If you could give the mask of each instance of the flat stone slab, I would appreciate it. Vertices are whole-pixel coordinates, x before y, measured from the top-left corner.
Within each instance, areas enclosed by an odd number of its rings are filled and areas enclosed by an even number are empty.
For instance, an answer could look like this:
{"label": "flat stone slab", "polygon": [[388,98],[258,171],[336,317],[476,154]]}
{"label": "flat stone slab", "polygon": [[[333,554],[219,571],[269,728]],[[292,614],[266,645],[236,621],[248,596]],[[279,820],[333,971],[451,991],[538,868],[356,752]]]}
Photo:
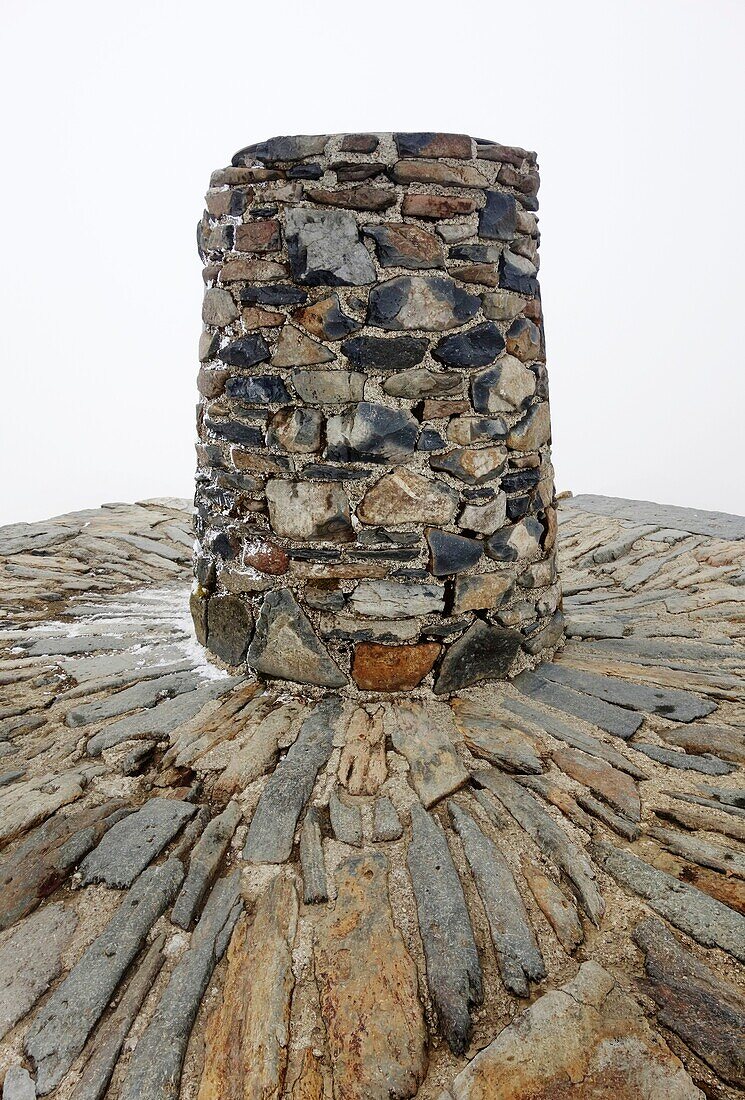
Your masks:
{"label": "flat stone slab", "polygon": [[739,515],[659,504],[653,502],[586,494],[581,494],[562,500],[562,508],[573,509],[604,515],[640,524],[648,524],[716,538],[736,540],[745,539],[745,518]]}
{"label": "flat stone slab", "polygon": [[196,812],[196,806],[178,799],[150,798],[142,808],[111,827],[98,845],[83,861],[80,870],[84,883],[100,882],[113,887],[124,888],[131,886],[137,877],[163,849],[179,830]]}

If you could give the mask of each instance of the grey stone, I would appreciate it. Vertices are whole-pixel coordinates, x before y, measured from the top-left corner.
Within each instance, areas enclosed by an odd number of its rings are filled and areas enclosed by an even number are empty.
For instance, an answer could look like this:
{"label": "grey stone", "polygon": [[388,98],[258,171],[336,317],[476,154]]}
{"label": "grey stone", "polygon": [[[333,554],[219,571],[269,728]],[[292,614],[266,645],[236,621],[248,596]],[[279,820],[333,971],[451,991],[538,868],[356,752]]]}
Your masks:
{"label": "grey stone", "polygon": [[156,980],[164,961],[162,950],[165,940],[165,933],[161,933],[154,942],[135,972],[114,1010],[100,1026],[91,1042],[82,1074],[72,1094],[71,1100],[103,1100],[114,1072],[122,1047],[144,1001]]}
{"label": "grey stone", "polygon": [[430,550],[429,570],[436,576],[440,577],[462,572],[476,565],[483,555],[483,543],[476,539],[472,539],[453,533],[430,527],[427,531],[427,539]]}
{"label": "grey stone", "polygon": [[334,369],[309,369],[292,371],[292,384],[299,398],[311,404],[335,404],[361,401],[367,376],[361,373]]}
{"label": "grey stone", "polygon": [[520,648],[520,635],[515,631],[477,620],[463,635],[449,646],[441,663],[433,689],[436,694],[447,694],[489,678],[505,679]]}
{"label": "grey stone", "polygon": [[209,600],[207,606],[207,648],[226,664],[234,667],[239,665],[244,661],[253,626],[253,618],[249,605],[237,595],[213,595]]}
{"label": "grey stone", "polygon": [[274,533],[285,538],[345,542],[354,541],[354,533],[351,522],[349,500],[342,486],[335,483],[316,484],[284,480],[269,480],[266,487],[266,493],[271,528]]}
{"label": "grey stone", "polygon": [[209,288],[205,291],[202,312],[202,319],[205,324],[217,327],[224,327],[230,324],[238,318],[239,312],[235,302],[229,291],[221,288]]}
{"label": "grey stone", "polygon": [[347,341],[340,347],[343,353],[355,367],[365,370],[404,370],[414,367],[422,361],[429,345],[427,338],[403,336],[395,337],[358,336]]}
{"label": "grey stone", "polygon": [[347,678],[329,656],[289,589],[268,592],[263,602],[247,657],[248,665],[259,673],[272,678],[286,679],[329,687],[340,687],[347,683]]}
{"label": "grey stone", "polygon": [[26,1014],[46,991],[62,969],[62,955],[77,924],[77,916],[74,911],[64,909],[60,904],[52,904],[37,912],[18,925],[0,947],[0,1040]]}
{"label": "grey stone", "polygon": [[129,1063],[120,1095],[121,1100],[175,1100],[179,1095],[182,1067],[191,1030],[214,968],[224,952],[243,906],[240,890],[240,871],[236,870],[233,874],[218,881],[211,893],[191,940],[189,948],[176,964],[152,1018],[137,1043]]}
{"label": "grey stone", "polygon": [[391,409],[383,405],[362,401],[354,408],[345,413],[329,418],[327,425],[327,447],[324,456],[330,461],[356,461],[394,464],[409,457],[414,451],[420,425],[406,409]]}
{"label": "grey stone", "polygon": [[531,406],[520,421],[511,428],[507,437],[507,444],[510,449],[522,451],[534,451],[550,442],[551,434],[549,405],[543,401]]}
{"label": "grey stone", "polygon": [[495,706],[464,697],[457,697],[450,702],[456,724],[469,750],[475,755],[512,773],[525,774],[541,774],[545,768],[536,750],[536,741],[525,734],[518,725],[507,722]]}
{"label": "grey stone", "polygon": [[137,877],[157,856],[196,811],[196,806],[176,799],[154,797],[148,800],[143,807],[112,826],[95,849],[86,857],[79,870],[85,884],[100,882],[113,887],[122,888],[130,887]]}
{"label": "grey stone", "polygon": [[183,876],[183,868],[177,860],[170,860],[163,865],[146,869],[122,900],[112,919],[37,1013],[25,1039],[25,1050],[36,1067],[38,1095],[45,1095],[58,1085],[83,1047],[88,1036],[109,1003],[122,977],[141,948],[150,929],[174,898]]}
{"label": "grey stone", "polygon": [[[579,899],[585,911],[594,924],[598,926],[604,911],[604,904],[597,885],[593,868],[583,849],[574,843],[567,834],[542,807],[539,802],[520,785],[502,772],[491,768],[478,771],[474,778],[492,794],[496,796],[500,803],[533,839],[541,850],[562,870],[573,884]],[[492,804],[484,798],[478,799],[488,812]]]}
{"label": "grey stone", "polygon": [[429,397],[459,396],[463,390],[463,376],[456,372],[438,371],[425,367],[423,368],[411,368],[386,379],[383,385],[383,391],[390,396],[413,400]]}
{"label": "grey stone", "polygon": [[546,976],[546,968],[525,907],[505,858],[490,839],[485,836],[471,816],[451,801],[449,809],[454,826],[463,843],[466,856],[487,916],[501,977],[506,989],[519,996],[528,997],[530,990],[530,982],[541,982]]}
{"label": "grey stone", "polygon": [[35,1100],[37,1095],[35,1083],[26,1069],[17,1065],[10,1065],[5,1075],[3,1087],[3,1100]]}
{"label": "grey stone", "polygon": [[483,999],[483,979],[476,945],[462,887],[443,832],[423,808],[416,804],[411,809],[412,835],[407,852],[407,864],[415,895],[420,932],[424,949],[428,986],[437,1014],[442,1034],[456,1055],[465,1053],[472,1034],[471,1009],[481,1004]]}
{"label": "grey stone", "polygon": [[[270,350],[261,333],[250,333],[231,342],[218,353],[218,358],[227,365],[247,369],[270,359]],[[227,383],[226,391],[230,397],[237,398],[253,403],[287,400],[280,395],[284,389],[281,378],[275,376],[263,376],[256,378],[234,378]]]}
{"label": "grey stone", "polygon": [[614,735],[626,739],[630,738],[643,722],[643,717],[637,713],[607,702],[597,697],[587,695],[531,672],[524,672],[514,680],[514,684],[524,694],[539,701],[545,705],[573,715],[601,728]]}
{"label": "grey stone", "polygon": [[505,347],[505,342],[497,325],[488,321],[476,325],[462,332],[448,336],[439,341],[432,352],[433,358],[449,366],[462,368],[483,367],[495,360]]}
{"label": "grey stone", "polygon": [[278,447],[290,453],[313,453],[320,450],[322,442],[323,417],[319,410],[295,407],[280,410],[270,419],[267,435],[267,444],[271,447]]}
{"label": "grey stone", "polygon": [[648,524],[658,528],[672,528],[681,531],[729,540],[745,540],[745,517],[729,514],[619,498],[598,496],[590,494],[582,494],[561,502],[563,508],[610,516],[640,524]]}
{"label": "grey stone", "polygon": [[303,723],[298,736],[285,757],[276,767],[263,790],[249,828],[244,849],[244,859],[260,863],[285,863],[291,856],[297,822],[311,794],[317,774],[328,761],[333,748],[334,728],[342,716],[342,702],[337,696],[328,696],[317,706]]}
{"label": "grey stone", "polygon": [[443,455],[433,456],[430,460],[431,469],[447,472],[468,485],[479,486],[497,478],[504,468],[507,456],[502,447],[462,447],[454,449]]}
{"label": "grey stone", "polygon": [[242,817],[241,809],[237,802],[231,801],[223,812],[210,821],[191,853],[188,872],[182,886],[171,915],[172,923],[186,929],[190,927],[208,890],[216,876],[220,864],[227,851],[234,833]]}
{"label": "grey stone", "polygon": [[740,878],[745,878],[745,856],[741,852],[726,846],[708,842],[697,835],[648,825],[645,830],[647,835],[675,854],[689,861],[724,874],[732,874]]}
{"label": "grey stone", "polygon": [[300,835],[299,850],[303,882],[303,899],[305,904],[317,904],[328,900],[328,889],[319,818],[315,808],[311,805],[306,813]]}
{"label": "grey stone", "polygon": [[403,702],[387,708],[385,720],[386,733],[390,736],[394,748],[406,758],[410,766],[409,779],[422,803],[428,808],[464,785],[468,780],[469,776],[455,749],[454,744],[457,734],[451,719],[443,722],[443,714],[438,714],[436,718],[430,717],[426,708],[415,702]]}
{"label": "grey stone", "polygon": [[536,375],[513,356],[505,355],[500,358],[495,365],[480,372],[474,376],[471,383],[473,404],[476,411],[484,413],[513,412],[524,407],[536,391]]}
{"label": "grey stone", "polygon": [[535,517],[528,517],[514,524],[500,529],[487,541],[486,552],[488,556],[499,561],[515,561],[533,556],[540,550],[540,541],[544,533],[543,525]]}
{"label": "grey stone", "polygon": [[671,750],[657,745],[634,742],[634,749],[655,760],[675,769],[690,770],[713,776],[729,774],[738,769],[735,764],[729,763],[710,755],[700,755]]}
{"label": "grey stone", "polygon": [[537,671],[538,675],[621,706],[648,713],[658,714],[675,721],[688,722],[706,715],[717,709],[715,704],[686,691],[670,688],[649,686],[630,682],[614,676],[605,676],[572,668],[563,664],[542,665]]}
{"label": "grey stone", "polygon": [[361,581],[352,594],[349,601],[352,609],[355,613],[372,618],[391,619],[406,619],[420,615],[440,613],[444,610],[445,591],[443,585],[431,584],[409,583],[392,580],[379,580],[371,579]]}
{"label": "grey stone", "polygon": [[362,843],[362,822],[360,808],[356,805],[350,805],[342,801],[334,790],[332,790],[329,801],[329,814],[332,829],[337,840],[348,845],[360,847]]}
{"label": "grey stone", "polygon": [[175,695],[192,691],[200,685],[200,677],[196,672],[184,671],[159,676],[116,692],[102,699],[87,703],[68,711],[66,718],[66,724],[73,727],[87,725],[125,714],[136,709],[154,707],[165,695]]}
{"label": "grey stone", "polygon": [[507,501],[504,492],[497,492],[494,499],[485,504],[469,504],[464,506],[458,519],[458,524],[461,528],[473,531],[483,535],[491,535],[505,523]]}
{"label": "grey stone", "polygon": [[353,213],[343,210],[316,210],[304,207],[285,209],[285,231],[292,273],[297,282],[308,285],[361,285],[373,283],[376,277],[373,262],[361,238]]}
{"label": "grey stone", "polygon": [[479,216],[479,237],[503,241],[512,241],[516,235],[517,223],[517,204],[514,197],[506,193],[498,191],[486,191],[486,203]]}
{"label": "grey stone", "polygon": [[487,417],[468,415],[461,415],[451,418],[448,422],[446,432],[448,441],[465,446],[477,443],[504,443],[507,433],[507,424],[501,417]]}
{"label": "grey stone", "polygon": [[691,885],[653,867],[626,850],[619,849],[604,841],[595,841],[590,846],[590,852],[598,864],[622,886],[645,899],[651,907],[676,927],[705,947],[718,947],[732,955],[741,962],[745,962],[745,917]]}
{"label": "grey stone", "polygon": [[400,839],[403,834],[403,828],[398,814],[392,802],[386,795],[375,800],[373,811],[373,841],[378,842],[388,842]]}
{"label": "grey stone", "polygon": [[368,311],[368,325],[390,330],[422,330],[443,331],[459,326],[475,316],[481,306],[479,297],[462,289],[451,279],[440,276],[399,276],[376,286],[370,291]]}
{"label": "grey stone", "polygon": [[538,293],[538,282],[535,276],[536,272],[535,266],[528,260],[515,253],[506,250],[503,254],[500,264],[500,288],[510,290],[522,294],[533,296]]}
{"label": "grey stone", "polygon": [[231,161],[234,166],[251,165],[258,161],[271,164],[298,161],[307,157],[323,155],[329,140],[329,135],[300,135],[296,136],[280,136],[247,146],[235,153]]}

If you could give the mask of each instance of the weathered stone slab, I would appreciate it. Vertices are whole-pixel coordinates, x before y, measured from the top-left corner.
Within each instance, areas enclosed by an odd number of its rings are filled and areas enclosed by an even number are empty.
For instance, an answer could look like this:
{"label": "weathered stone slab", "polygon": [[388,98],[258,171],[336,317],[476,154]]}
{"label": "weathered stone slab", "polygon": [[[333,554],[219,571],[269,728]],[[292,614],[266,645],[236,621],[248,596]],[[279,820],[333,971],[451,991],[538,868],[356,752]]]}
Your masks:
{"label": "weathered stone slab", "polygon": [[0,1039],[26,1014],[46,991],[62,969],[61,957],[77,924],[77,916],[73,911],[55,903],[45,907],[16,926],[0,947]]}
{"label": "weathered stone slab", "polygon": [[690,952],[682,947],[661,921],[645,918],[634,930],[634,939],[644,953],[647,978],[644,988],[657,1005],[657,1017],[660,1023],[674,1032],[724,1080],[735,1086],[745,1086],[745,1000],[741,991],[704,965]]}
{"label": "weathered stone slab", "polygon": [[162,950],[165,940],[165,933],[160,933],[134,974],[114,1010],[99,1027],[85,1052],[86,1059],[82,1075],[72,1094],[72,1100],[102,1100],[106,1093],[126,1037],[164,962]]}
{"label": "weathered stone slab", "polygon": [[529,859],[522,859],[522,872],[537,903],[565,950],[570,954],[583,942],[584,935],[575,904],[568,899],[558,886],[534,864]]}
{"label": "weathered stone slab", "polygon": [[[673,830],[647,826],[644,832],[672,852],[689,861],[725,874],[731,874],[745,879],[745,854],[730,847],[710,842],[698,836]],[[710,821],[702,821],[700,827],[710,826]]]}
{"label": "weathered stone slab", "polygon": [[714,754],[720,758],[742,764],[745,763],[745,733],[733,728],[715,725],[704,722],[693,722],[673,730],[667,729],[661,732],[666,742],[684,749],[686,753],[701,754]]}
{"label": "weathered stone slab", "polygon": [[668,528],[728,540],[745,540],[745,517],[736,515],[626,499],[585,494],[580,494],[562,502],[562,508],[583,511],[612,517],[637,523],[654,525],[661,528]]}
{"label": "weathered stone slab", "polygon": [[450,646],[441,664],[433,690],[437,695],[450,693],[489,678],[505,678],[520,647],[521,636],[516,632],[478,620]]}
{"label": "weathered stone slab", "polygon": [[240,892],[240,870],[220,880],[213,888],[191,940],[190,947],[176,964],[151,1020],[139,1039],[131,1058],[120,1095],[121,1100],[175,1100],[179,1095],[182,1066],[191,1030],[214,968],[224,952],[243,907]]}
{"label": "weathered stone slab", "polygon": [[709,947],[719,947],[745,963],[745,918],[714,898],[666,873],[651,866],[628,851],[617,848],[607,842],[596,841],[589,848],[597,863],[622,886],[647,900],[648,904],[675,926],[703,945]]}
{"label": "weathered stone slab", "polygon": [[329,818],[334,835],[339,842],[360,848],[362,842],[362,821],[359,806],[342,801],[337,792],[332,790],[329,801]]}
{"label": "weathered stone slab", "polygon": [[615,677],[601,675],[572,668],[561,663],[541,664],[535,671],[536,675],[621,706],[648,713],[658,714],[674,721],[689,722],[702,717],[716,710],[716,704],[711,701],[677,689],[656,687],[634,683]]}
{"label": "weathered stone slab", "polygon": [[270,592],[265,596],[257,622],[254,636],[248,650],[247,660],[250,667],[261,674],[274,678],[287,679],[330,687],[340,687],[347,682],[345,676],[331,658],[316,635],[311,625],[289,589]]}
{"label": "weathered stone slab", "polygon": [[454,697],[450,703],[456,725],[469,749],[476,755],[511,772],[534,774],[540,774],[543,770],[543,764],[536,750],[535,740],[500,718],[498,708],[466,697]]}
{"label": "weathered stone slab", "polygon": [[643,722],[643,717],[637,713],[574,690],[552,681],[540,677],[531,672],[524,672],[515,678],[513,683],[523,694],[546,705],[583,719],[616,736],[628,740]]}
{"label": "weathered stone slab", "polygon": [[314,806],[310,806],[306,813],[300,835],[299,850],[303,881],[303,900],[305,904],[315,904],[328,900],[328,889],[325,862],[323,852],[321,830],[318,813]]}
{"label": "weathered stone slab", "polygon": [[38,1095],[45,1095],[58,1085],[83,1047],[88,1036],[110,1001],[122,977],[142,946],[151,927],[174,898],[183,876],[183,868],[177,860],[170,860],[163,865],[146,869],[122,900],[112,919],[36,1015],[25,1041],[26,1052],[36,1067]]}
{"label": "weathered stone slab", "polygon": [[117,717],[137,709],[154,707],[166,695],[173,696],[191,691],[200,686],[201,679],[197,672],[184,671],[159,676],[125,688],[106,697],[71,709],[66,716],[66,725],[74,727],[88,725],[108,718]]}
{"label": "weathered stone slab", "polygon": [[584,851],[571,840],[568,835],[541,806],[535,798],[509,777],[493,768],[478,771],[473,778],[495,796],[548,857],[562,870],[573,885],[587,915],[597,926],[604,911],[604,904],[597,885],[593,868]]}
{"label": "weathered stone slab", "polygon": [[449,802],[449,809],[454,826],[463,843],[465,853],[487,916],[501,977],[506,989],[519,996],[528,997],[530,990],[530,982],[541,982],[546,976],[545,965],[526,910],[506,860],[493,842],[482,833],[473,818],[453,802]]}
{"label": "weathered stone slab", "polygon": [[194,919],[204,898],[216,875],[219,867],[242,816],[241,809],[237,802],[230,802],[223,812],[214,818],[206,827],[191,853],[188,872],[182,886],[171,915],[171,922],[183,928],[188,928]]}
{"label": "weathered stone slab", "polygon": [[392,1096],[407,1098],[415,1095],[427,1068],[426,1030],[418,994],[416,967],[393,920],[387,889],[387,861],[381,852],[367,852],[344,861],[336,872],[337,897],[334,909],[323,912],[316,926],[315,967],[333,1071],[335,1094],[348,1100],[388,1100]]}
{"label": "weathered stone slab", "polygon": [[357,516],[365,524],[392,524],[419,523],[446,524],[452,521],[458,504],[458,497],[455,491],[441,482],[424,476],[405,467],[384,475],[368,490],[357,508]]}
{"label": "weathered stone slab", "polygon": [[376,277],[373,262],[362,240],[354,215],[347,210],[318,210],[303,207],[285,209],[285,228],[289,257],[294,279],[299,283],[309,285],[362,285],[374,282]]}
{"label": "weathered stone slab", "polygon": [[373,840],[377,842],[393,841],[399,839],[403,833],[402,825],[398,814],[392,802],[386,795],[376,800],[373,811]]}
{"label": "weathered stone slab", "polygon": [[143,807],[112,826],[95,849],[86,857],[79,869],[85,884],[96,882],[119,888],[129,888],[137,877],[176,835],[179,830],[196,812],[195,805],[176,799],[154,797],[148,800]]}
{"label": "weathered stone slab", "polygon": [[252,919],[247,915],[241,918],[234,931],[228,952],[227,972],[220,1002],[210,1017],[205,1032],[205,1059],[197,1100],[267,1100],[281,1095],[286,1070],[289,1039],[290,1006],[294,983],[292,968],[292,949],[298,922],[298,900],[292,881],[278,875],[259,899]]}
{"label": "weathered stone slab", "polygon": [[639,742],[634,742],[633,746],[635,750],[662,764],[676,769],[697,771],[702,774],[717,776],[729,774],[737,769],[735,764],[729,763],[710,755],[700,755],[672,750],[661,746]]}
{"label": "weathered stone slab", "polygon": [[571,1096],[577,1100],[599,1100],[606,1097],[629,1100],[704,1100],[704,1094],[695,1086],[679,1060],[649,1027],[640,1008],[620,988],[610,974],[595,962],[584,962],[576,978],[543,995],[468,1064],[453,1081],[448,1094],[454,1100],[484,1100],[503,1096],[515,1100],[535,1100]]}
{"label": "weathered stone slab", "polygon": [[290,859],[297,822],[311,794],[317,773],[327,763],[333,747],[334,727],[342,715],[342,702],[337,696],[331,696],[319,704],[302,724],[298,737],[283,760],[271,775],[263,791],[249,828],[244,851],[244,858],[253,862],[282,863]]}
{"label": "weathered stone slab", "polygon": [[396,749],[408,760],[410,767],[409,778],[424,806],[429,807],[467,782],[469,776],[454,748],[455,728],[450,726],[451,737],[441,715],[433,716],[426,706],[415,702],[403,702],[386,708],[385,724],[387,733]]}
{"label": "weathered stone slab", "polygon": [[634,780],[627,774],[614,768],[604,761],[568,746],[554,751],[553,758],[558,767],[576,781],[586,787],[622,814],[632,821],[637,822],[641,820],[641,802]]}
{"label": "weathered stone slab", "polygon": [[483,978],[472,928],[463,890],[442,830],[421,806],[414,804],[411,811],[412,837],[407,850],[407,863],[416,899],[419,927],[424,949],[427,973],[427,982],[443,1036],[455,1054],[461,1055],[467,1048],[472,1032],[471,1009],[481,1004],[483,999]]}
{"label": "weathered stone slab", "polygon": [[37,1094],[34,1082],[27,1070],[20,1066],[14,1065],[9,1067],[5,1075],[3,1087],[3,1100],[35,1100]]}
{"label": "weathered stone slab", "polygon": [[393,580],[362,580],[350,597],[350,604],[355,613],[373,618],[390,619],[404,619],[444,611],[445,590],[443,585],[431,583],[422,584],[401,582]]}
{"label": "weathered stone slab", "polygon": [[373,708],[370,713],[362,707],[356,707],[347,726],[344,743],[337,772],[340,784],[353,795],[375,795],[386,778],[387,770],[385,747],[385,734],[383,722],[384,707]]}

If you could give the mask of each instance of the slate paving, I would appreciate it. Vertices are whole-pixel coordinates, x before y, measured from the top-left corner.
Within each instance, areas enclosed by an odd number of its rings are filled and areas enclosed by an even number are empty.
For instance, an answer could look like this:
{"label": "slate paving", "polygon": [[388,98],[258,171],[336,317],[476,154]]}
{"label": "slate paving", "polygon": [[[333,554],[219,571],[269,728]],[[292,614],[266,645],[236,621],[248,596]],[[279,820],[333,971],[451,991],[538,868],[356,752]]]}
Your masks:
{"label": "slate paving", "polygon": [[[620,1096],[736,1099],[745,1083],[741,1036],[745,1009],[745,798],[741,771],[745,754],[743,571],[745,544],[732,520],[683,511],[577,498],[560,503],[557,545],[569,639],[553,661],[510,683],[469,685],[438,696],[423,686],[369,702],[363,689],[266,685],[206,662],[189,618],[191,516],[187,502],[166,499],[114,505],[0,530],[3,620],[0,638],[0,1082],[8,1098],[228,1100],[263,1094],[297,1100],[395,1095],[429,1100],[546,1095],[556,1086],[581,1099],[592,1086]],[[438,585],[367,578],[358,606],[378,645],[400,645],[388,612],[450,598]],[[330,304],[312,323],[342,325]],[[355,1005],[366,1019],[364,1043],[355,1038]]]}

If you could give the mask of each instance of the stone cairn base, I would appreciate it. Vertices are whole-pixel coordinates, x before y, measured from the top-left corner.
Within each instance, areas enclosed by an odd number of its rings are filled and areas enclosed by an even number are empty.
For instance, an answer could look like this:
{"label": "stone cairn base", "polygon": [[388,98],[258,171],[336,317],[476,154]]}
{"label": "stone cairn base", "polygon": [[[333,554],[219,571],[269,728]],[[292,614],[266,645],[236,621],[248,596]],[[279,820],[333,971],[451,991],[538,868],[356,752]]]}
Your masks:
{"label": "stone cairn base", "polygon": [[510,677],[552,655],[562,638],[561,597],[555,562],[556,518],[541,304],[538,284],[537,171],[535,154],[453,134],[398,133],[274,138],[239,151],[230,167],[213,173],[198,234],[206,287],[200,348],[195,584],[191,605],[199,641],[228,666],[246,665],[262,677],[376,694],[430,687],[441,696],[483,679]]}

